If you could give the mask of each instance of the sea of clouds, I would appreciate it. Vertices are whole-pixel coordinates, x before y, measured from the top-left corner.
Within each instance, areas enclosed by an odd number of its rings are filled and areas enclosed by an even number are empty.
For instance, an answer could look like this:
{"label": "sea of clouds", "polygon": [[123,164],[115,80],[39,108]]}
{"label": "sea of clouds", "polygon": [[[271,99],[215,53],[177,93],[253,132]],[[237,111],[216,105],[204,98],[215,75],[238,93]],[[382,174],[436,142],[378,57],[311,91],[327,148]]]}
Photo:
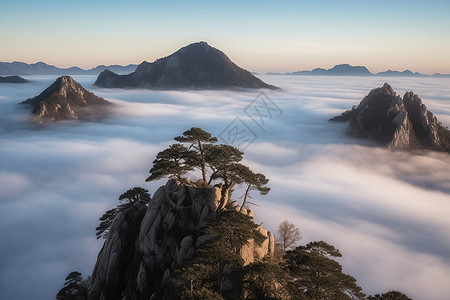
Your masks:
{"label": "sea of clouds", "polygon": [[[118,204],[118,196],[131,187],[143,186],[153,194],[164,181],[144,183],[156,153],[173,142],[172,138],[196,125],[222,138],[221,142],[233,143],[233,129],[244,128],[251,139],[240,144],[245,150],[245,162],[255,171],[264,173],[270,180],[271,192],[266,196],[253,195],[255,219],[276,234],[277,225],[286,218],[301,228],[303,236],[300,245],[315,240],[324,240],[338,247],[343,255],[340,260],[346,272],[354,276],[367,294],[385,292],[392,289],[402,290],[415,299],[442,299],[450,293],[450,154],[422,151],[410,153],[390,151],[347,136],[347,124],[327,122],[329,118],[357,104],[372,89],[389,82],[400,95],[411,90],[418,94],[427,106],[446,126],[450,126],[450,79],[418,78],[262,76],[264,81],[282,87],[282,91],[231,91],[164,91],[101,89],[93,86],[94,76],[74,76],[84,87],[114,103],[113,115],[99,122],[66,122],[40,127],[29,123],[29,109],[16,103],[37,95],[56,79],[51,76],[28,77],[31,82],[23,85],[0,84],[0,299],[53,299],[70,271],[79,270],[86,278],[91,273],[103,240],[95,240],[95,229],[101,214]],[[270,109],[265,111],[260,103],[266,103]],[[238,189],[233,196],[240,202]],[[259,108],[260,115],[255,115],[255,107]]]}

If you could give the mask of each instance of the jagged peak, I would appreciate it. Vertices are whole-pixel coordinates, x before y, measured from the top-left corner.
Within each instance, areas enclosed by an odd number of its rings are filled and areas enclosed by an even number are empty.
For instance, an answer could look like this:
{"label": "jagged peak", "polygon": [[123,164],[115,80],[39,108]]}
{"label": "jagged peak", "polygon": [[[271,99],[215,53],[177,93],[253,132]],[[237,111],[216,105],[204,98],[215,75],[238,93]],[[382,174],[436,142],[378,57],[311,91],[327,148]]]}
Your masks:
{"label": "jagged peak", "polygon": [[410,149],[431,149],[442,151],[450,152],[450,131],[444,127],[437,119],[431,111],[429,111],[418,95],[411,91],[405,93],[403,97],[397,96],[395,92],[389,84],[386,83],[381,87],[371,90],[369,94],[361,101],[359,105],[347,111],[342,114],[331,119],[334,121],[350,121],[351,130],[354,135],[358,137],[365,137],[388,145],[389,148],[405,150]]}
{"label": "jagged peak", "polygon": [[65,86],[70,86],[79,85],[79,83],[75,81],[72,77],[67,75],[62,75],[64,76],[61,76],[55,80],[55,84],[56,82],[59,86],[61,88]]}
{"label": "jagged peak", "polygon": [[376,88],[370,91],[368,97],[372,96],[376,94],[385,94],[396,97],[397,95],[393,88],[392,88],[390,84],[386,83],[383,83],[385,84],[381,87]]}

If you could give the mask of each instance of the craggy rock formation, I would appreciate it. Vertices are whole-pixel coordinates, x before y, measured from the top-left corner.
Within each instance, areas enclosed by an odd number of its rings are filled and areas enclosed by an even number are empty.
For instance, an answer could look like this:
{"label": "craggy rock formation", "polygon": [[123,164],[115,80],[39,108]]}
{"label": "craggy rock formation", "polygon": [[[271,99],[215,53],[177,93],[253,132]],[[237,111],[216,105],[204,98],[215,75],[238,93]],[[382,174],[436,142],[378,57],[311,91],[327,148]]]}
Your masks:
{"label": "craggy rock formation", "polygon": [[3,76],[5,77],[0,76],[0,83],[24,83],[28,82],[27,80],[19,76]]}
{"label": "craggy rock formation", "polygon": [[237,88],[260,88],[277,89],[276,87],[265,83],[261,80],[253,75],[248,71],[241,68],[235,64],[221,51],[208,45],[206,42],[197,42],[189,45],[166,57],[159,59],[152,63],[142,62],[133,73],[126,75],[119,75],[107,70],[103,71],[96,80],[95,85],[107,88],[139,88],[162,89],[214,89]]}
{"label": "craggy rock formation", "polygon": [[[199,187],[188,182],[182,183],[170,179],[166,184],[157,190],[148,206],[141,203],[136,203],[128,209],[118,214],[112,225],[107,239],[99,254],[92,276],[88,299],[92,300],[139,299],[150,299],[166,282],[174,268],[183,264],[184,260],[193,254],[196,248],[213,236],[200,235],[199,230],[209,216],[214,215],[220,204],[221,196],[221,187]],[[269,238],[260,247],[251,241],[246,249],[242,249],[242,256],[247,264],[251,262],[273,253],[273,235],[260,226],[259,231]]]}
{"label": "craggy rock formation", "polygon": [[[256,261],[264,258],[268,254],[272,256],[274,252],[275,242],[273,234],[265,229],[263,226],[259,225],[257,231],[263,235],[267,239],[259,246],[253,239],[248,242],[248,244],[243,246],[240,252],[240,256],[244,259],[244,265],[247,265]],[[245,214],[252,218],[254,217],[253,211],[242,208],[241,213]],[[238,212],[240,210],[240,206],[233,202],[230,207]]]}
{"label": "craggy rock formation", "polygon": [[402,98],[396,94],[389,84],[385,83],[383,87],[372,90],[358,105],[338,116],[331,119],[331,121],[349,121],[353,136],[371,139],[392,149],[400,150],[419,149],[429,149],[450,152],[450,131],[439,122],[432,112],[428,111],[426,107],[418,96],[412,92],[407,92]]}
{"label": "craggy rock formation", "polygon": [[33,98],[28,99],[20,104],[26,104],[32,106],[32,113],[36,115],[37,120],[41,123],[51,122],[63,120],[84,120],[95,119],[103,116],[108,113],[106,109],[111,103],[100,97],[98,97],[84,88],[70,76],[63,76],[59,78],[39,95]]}

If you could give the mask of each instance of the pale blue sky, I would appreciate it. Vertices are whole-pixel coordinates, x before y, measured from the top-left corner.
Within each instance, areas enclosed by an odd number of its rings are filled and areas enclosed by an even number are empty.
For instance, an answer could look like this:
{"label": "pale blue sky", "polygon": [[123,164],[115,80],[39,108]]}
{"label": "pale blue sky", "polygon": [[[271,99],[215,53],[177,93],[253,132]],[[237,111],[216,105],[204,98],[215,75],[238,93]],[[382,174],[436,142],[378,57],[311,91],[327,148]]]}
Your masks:
{"label": "pale blue sky", "polygon": [[64,67],[72,66],[91,67],[101,64],[117,64],[139,63],[144,60],[150,61],[169,54],[188,43],[203,40],[227,53],[231,59],[243,67],[255,71],[292,71],[322,67],[330,67],[339,63],[365,65],[372,71],[380,71],[390,68],[399,70],[410,69],[427,73],[450,73],[450,1],[326,1],[213,1],[94,1],[55,1],[51,0],[31,1],[10,1],[0,0],[0,61],[12,61],[16,60],[30,62],[42,61]]}

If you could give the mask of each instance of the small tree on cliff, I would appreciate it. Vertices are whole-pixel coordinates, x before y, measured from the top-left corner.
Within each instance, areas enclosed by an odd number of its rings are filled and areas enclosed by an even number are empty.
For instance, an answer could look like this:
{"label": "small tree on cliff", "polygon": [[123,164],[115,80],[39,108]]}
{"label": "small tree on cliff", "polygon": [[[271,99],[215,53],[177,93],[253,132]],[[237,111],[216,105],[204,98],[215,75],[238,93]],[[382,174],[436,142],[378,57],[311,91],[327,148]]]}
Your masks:
{"label": "small tree on cliff", "polygon": [[182,136],[175,137],[174,140],[183,143],[188,143],[190,144],[189,148],[195,149],[198,155],[197,164],[201,169],[202,175],[202,179],[207,183],[206,176],[206,170],[205,149],[205,145],[215,143],[217,142],[217,138],[214,137],[209,133],[200,128],[196,127],[192,127],[192,128],[184,132]]}
{"label": "small tree on cliff", "polygon": [[282,250],[283,250],[283,253],[289,248],[302,238],[300,230],[292,223],[287,220],[285,220],[280,223],[278,230],[278,236],[277,241],[280,245]]}
{"label": "small tree on cliff", "polygon": [[141,187],[135,187],[128,190],[124,193],[119,196],[119,201],[124,202],[118,205],[118,206],[107,211],[100,218],[100,224],[96,228],[96,235],[97,239],[104,238],[106,239],[108,235],[110,227],[112,224],[114,219],[117,215],[120,212],[131,206],[134,203],[138,201],[146,203],[150,202],[151,198],[148,190]]}
{"label": "small tree on cliff", "polygon": [[82,275],[80,272],[74,271],[67,276],[65,280],[64,287],[57,293],[56,298],[58,300],[76,300],[87,299],[87,287],[83,284]]}
{"label": "small tree on cliff", "polygon": [[119,196],[119,201],[127,201],[126,204],[130,204],[138,201],[149,202],[151,199],[150,195],[148,190],[141,187],[132,187],[134,188],[128,190],[124,193]]}
{"label": "small tree on cliff", "polygon": [[178,179],[181,179],[182,175],[194,169],[195,161],[198,160],[194,152],[189,150],[184,146],[180,144],[174,144],[169,146],[169,148],[163,150],[158,153],[156,158],[153,162],[153,166],[150,170],[151,175],[145,181],[150,181],[160,179],[166,176],[174,176]]}
{"label": "small tree on cliff", "polygon": [[233,169],[233,173],[239,178],[240,178],[242,183],[243,183],[247,186],[244,193],[243,197],[243,201],[240,210],[241,212],[244,207],[248,198],[251,198],[249,194],[251,191],[256,190],[262,195],[266,195],[271,189],[265,185],[270,181],[263,174],[259,173],[255,173],[246,166],[241,164],[235,164]]}

